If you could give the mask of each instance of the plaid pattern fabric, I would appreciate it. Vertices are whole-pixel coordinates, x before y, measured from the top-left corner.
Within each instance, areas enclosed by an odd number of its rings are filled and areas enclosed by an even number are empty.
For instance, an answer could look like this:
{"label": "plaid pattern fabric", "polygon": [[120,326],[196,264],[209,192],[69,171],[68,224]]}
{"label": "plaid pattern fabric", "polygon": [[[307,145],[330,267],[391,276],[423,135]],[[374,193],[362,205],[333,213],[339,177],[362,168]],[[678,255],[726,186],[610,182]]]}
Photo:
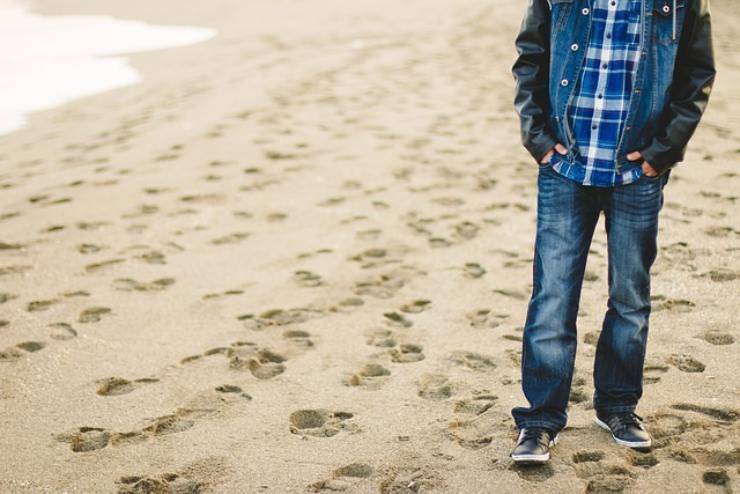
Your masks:
{"label": "plaid pattern fabric", "polygon": [[557,152],[552,155],[553,170],[584,185],[608,187],[633,182],[642,175],[641,165],[637,163],[622,168],[621,173],[617,173],[614,161],[619,138],[629,105],[634,75],[640,55],[640,38],[641,0],[593,0],[592,5],[592,28],[584,63],[568,112],[569,124],[577,145],[576,163],[568,163]]}

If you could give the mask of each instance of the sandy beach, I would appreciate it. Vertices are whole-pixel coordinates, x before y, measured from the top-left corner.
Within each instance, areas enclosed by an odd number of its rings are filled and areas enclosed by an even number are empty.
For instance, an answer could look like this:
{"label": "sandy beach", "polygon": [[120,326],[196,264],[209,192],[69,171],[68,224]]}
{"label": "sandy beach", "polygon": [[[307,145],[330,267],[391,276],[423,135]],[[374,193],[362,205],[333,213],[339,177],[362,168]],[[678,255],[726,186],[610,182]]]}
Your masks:
{"label": "sandy beach", "polygon": [[39,14],[102,14],[159,24],[214,28],[219,35],[203,43],[130,56],[144,82],[31,115],[26,128],[0,138],[0,493],[244,493],[345,492],[352,493],[687,492],[727,493],[740,489],[740,362],[738,358],[740,287],[740,170],[740,14],[735,0],[712,0],[718,76],[708,110],[683,162],[671,173],[660,218],[659,255],[654,266],[645,394],[638,410],[656,440],[652,452],[638,453],[619,447],[593,422],[591,373],[596,341],[607,304],[606,236],[602,217],[593,241],[579,316],[579,345],[569,422],[547,468],[516,468],[508,456],[516,436],[509,409],[524,402],[519,381],[522,328],[532,283],[537,168],[520,145],[510,68],[516,55],[513,42],[527,0],[374,0],[129,1],[35,0],[28,3]]}

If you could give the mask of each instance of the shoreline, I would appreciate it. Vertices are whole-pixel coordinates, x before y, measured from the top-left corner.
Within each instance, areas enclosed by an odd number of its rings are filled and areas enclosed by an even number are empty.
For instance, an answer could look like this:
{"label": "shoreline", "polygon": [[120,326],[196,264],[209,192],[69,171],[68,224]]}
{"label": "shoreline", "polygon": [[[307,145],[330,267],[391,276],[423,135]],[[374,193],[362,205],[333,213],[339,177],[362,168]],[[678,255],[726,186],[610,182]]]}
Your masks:
{"label": "shoreline", "polygon": [[[4,29],[3,47],[15,46],[15,49],[0,50],[0,57],[5,67],[3,94],[7,101],[2,104],[3,119],[0,123],[0,133],[7,134],[23,127],[29,114],[54,108],[86,96],[105,92],[141,82],[141,75],[132,68],[126,55],[171,48],[205,41],[217,34],[213,31],[183,26],[166,27],[116,19],[109,16],[43,16],[32,13],[25,4],[5,4],[0,9],[0,21],[12,30]],[[19,54],[17,46],[21,46]]]}

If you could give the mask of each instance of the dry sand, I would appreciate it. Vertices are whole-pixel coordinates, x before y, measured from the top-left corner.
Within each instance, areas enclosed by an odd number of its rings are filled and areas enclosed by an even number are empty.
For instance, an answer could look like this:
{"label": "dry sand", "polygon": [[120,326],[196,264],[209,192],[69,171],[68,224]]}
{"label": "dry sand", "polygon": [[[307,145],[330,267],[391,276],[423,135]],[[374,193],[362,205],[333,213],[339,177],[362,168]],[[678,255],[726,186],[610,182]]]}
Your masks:
{"label": "dry sand", "polygon": [[737,40],[740,18],[735,0],[713,0],[719,75],[709,110],[684,163],[674,171],[667,186],[653,281],[654,304],[644,398],[639,409],[656,439],[656,449],[644,455],[621,449],[593,424],[591,408],[593,343],[606,307],[606,258],[603,219],[593,242],[579,321],[579,350],[569,426],[546,469],[516,469],[507,457],[515,434],[508,410],[523,401],[518,383],[521,329],[531,287],[537,169],[520,146],[512,98],[513,40],[526,0],[379,0],[129,1],[35,0],[39,13],[104,13],[132,19],[218,28],[220,36],[203,44],[134,56],[145,83],[81,100],[32,117],[30,127],[0,139],[0,491],[5,492],[422,492],[727,492],[738,487],[738,303],[738,194],[740,63]]}

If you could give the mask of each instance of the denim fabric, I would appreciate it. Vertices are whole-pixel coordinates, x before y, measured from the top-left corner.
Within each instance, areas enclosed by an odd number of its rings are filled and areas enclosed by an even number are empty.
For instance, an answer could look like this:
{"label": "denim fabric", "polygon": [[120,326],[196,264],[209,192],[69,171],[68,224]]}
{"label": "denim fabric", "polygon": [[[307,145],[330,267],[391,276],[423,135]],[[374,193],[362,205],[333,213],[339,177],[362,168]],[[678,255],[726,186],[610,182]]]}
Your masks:
{"label": "denim fabric", "polygon": [[[633,80],[640,54],[641,0],[592,0],[591,14],[592,22],[591,34],[588,46],[584,48],[586,55],[568,111],[569,122],[575,141],[575,163],[564,163],[558,152],[552,155],[558,160],[552,165],[554,170],[584,185],[609,187],[636,181],[642,173],[641,164],[636,164],[618,174],[615,168],[616,149],[627,114],[633,87]],[[579,45],[573,44],[570,51],[580,49]]]}
{"label": "denim fabric", "polygon": [[658,216],[663,204],[663,189],[669,178],[671,170],[657,177],[642,176],[635,182],[610,188],[584,186],[559,174],[549,164],[540,166],[538,173],[537,225],[533,271],[533,291],[528,306],[523,338],[522,387],[530,406],[514,408],[512,413],[518,427],[544,426],[556,431],[565,428],[577,341],[576,323],[584,273],[591,240],[601,212],[605,214],[608,243],[608,306],[597,347],[594,374],[594,407],[600,412],[633,411],[642,394],[642,379],[650,310],[650,269],[657,255]]}
{"label": "denim fabric", "polygon": [[[620,134],[615,137],[615,169],[619,172],[635,169],[635,164],[626,159],[626,155],[633,151],[643,149],[650,144],[658,129],[661,115],[669,101],[679,41],[687,10],[687,0],[676,0],[676,11],[673,10],[673,0],[642,0],[640,8],[640,58],[634,73],[632,92]],[[575,96],[577,81],[587,60],[586,51],[594,32],[593,14],[594,0],[550,0],[552,7],[550,37],[551,58],[548,90],[551,107],[549,124],[554,133],[554,137],[568,149],[564,162],[576,163],[577,143],[567,114]],[[673,35],[674,19],[678,31]]]}

